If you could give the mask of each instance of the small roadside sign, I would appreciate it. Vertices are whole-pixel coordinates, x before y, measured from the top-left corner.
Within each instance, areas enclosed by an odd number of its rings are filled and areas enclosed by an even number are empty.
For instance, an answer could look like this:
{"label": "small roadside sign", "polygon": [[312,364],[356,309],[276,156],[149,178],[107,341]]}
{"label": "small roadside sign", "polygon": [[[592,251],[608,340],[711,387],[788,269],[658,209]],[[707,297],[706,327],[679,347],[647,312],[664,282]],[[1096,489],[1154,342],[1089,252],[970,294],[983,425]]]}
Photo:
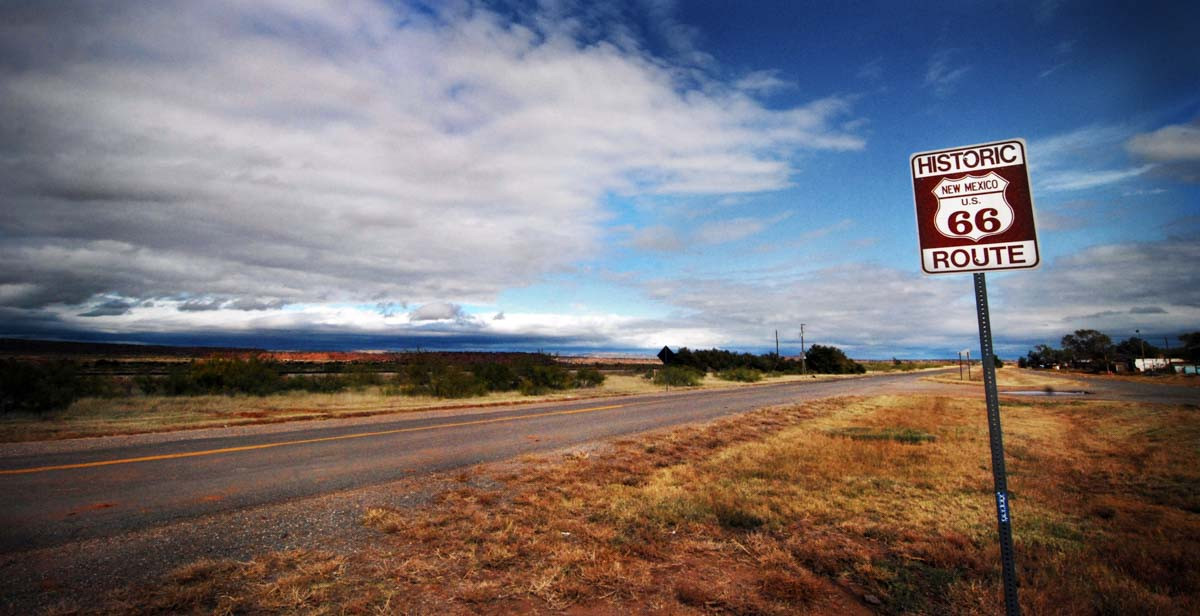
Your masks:
{"label": "small roadside sign", "polygon": [[931,275],[1036,268],[1040,262],[1025,144],[1023,138],[913,154],[910,159],[923,273]]}

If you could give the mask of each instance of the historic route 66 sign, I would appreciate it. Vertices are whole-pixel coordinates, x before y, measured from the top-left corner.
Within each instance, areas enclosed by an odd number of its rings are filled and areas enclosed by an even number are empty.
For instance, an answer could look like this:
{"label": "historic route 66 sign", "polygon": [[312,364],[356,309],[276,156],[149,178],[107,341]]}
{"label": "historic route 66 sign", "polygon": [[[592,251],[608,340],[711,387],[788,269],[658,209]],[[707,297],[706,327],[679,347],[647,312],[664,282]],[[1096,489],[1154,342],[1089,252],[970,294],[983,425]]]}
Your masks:
{"label": "historic route 66 sign", "polygon": [[913,154],[910,161],[914,184],[914,192],[923,271],[928,274],[954,273],[1033,268],[1040,263],[1024,140],[1017,139],[972,146]]}

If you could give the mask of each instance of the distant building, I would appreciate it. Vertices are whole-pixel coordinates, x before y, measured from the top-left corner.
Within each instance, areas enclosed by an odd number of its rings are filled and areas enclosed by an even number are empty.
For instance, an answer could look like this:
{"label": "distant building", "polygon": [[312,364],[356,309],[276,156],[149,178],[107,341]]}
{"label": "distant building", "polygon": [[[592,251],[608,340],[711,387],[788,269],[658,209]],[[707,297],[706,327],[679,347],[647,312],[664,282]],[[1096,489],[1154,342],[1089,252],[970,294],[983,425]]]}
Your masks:
{"label": "distant building", "polygon": [[1195,362],[1189,360],[1178,358],[1164,359],[1166,358],[1147,358],[1145,359],[1137,358],[1132,360],[1132,364],[1136,370],[1141,372],[1154,371],[1163,371],[1170,370],[1178,374],[1189,374],[1193,375],[1198,374],[1198,368],[1200,368]]}
{"label": "distant building", "polygon": [[1164,370],[1170,363],[1168,359],[1160,358],[1135,358],[1133,361],[1134,367],[1137,371],[1144,372],[1151,370]]}

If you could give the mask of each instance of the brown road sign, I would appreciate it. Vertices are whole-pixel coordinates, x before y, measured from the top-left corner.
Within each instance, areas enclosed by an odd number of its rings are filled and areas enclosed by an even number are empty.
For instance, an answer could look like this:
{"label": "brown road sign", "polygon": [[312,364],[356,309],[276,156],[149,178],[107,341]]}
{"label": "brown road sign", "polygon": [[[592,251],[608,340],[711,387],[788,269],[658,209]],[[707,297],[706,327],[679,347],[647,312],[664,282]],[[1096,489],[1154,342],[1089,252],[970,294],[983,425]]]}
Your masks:
{"label": "brown road sign", "polygon": [[1021,138],[1003,141],[913,154],[910,159],[923,273],[940,274],[1035,268],[1040,262],[1025,144]]}

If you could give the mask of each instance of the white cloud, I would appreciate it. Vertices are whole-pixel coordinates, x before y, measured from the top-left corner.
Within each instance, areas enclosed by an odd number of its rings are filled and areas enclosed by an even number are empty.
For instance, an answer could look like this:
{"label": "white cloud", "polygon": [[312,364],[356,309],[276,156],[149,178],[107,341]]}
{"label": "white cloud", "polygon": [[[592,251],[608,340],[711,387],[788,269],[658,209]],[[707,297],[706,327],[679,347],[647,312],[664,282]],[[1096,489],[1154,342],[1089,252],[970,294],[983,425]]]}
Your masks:
{"label": "white cloud", "polygon": [[700,242],[706,244],[720,244],[739,240],[757,234],[768,226],[768,221],[755,218],[744,217],[707,223],[696,229],[695,238]]}
{"label": "white cloud", "polygon": [[1029,158],[1031,173],[1036,189],[1050,191],[1073,191],[1091,189],[1124,182],[1142,176],[1156,167],[1152,164],[1113,168],[1119,165],[1129,165],[1122,144],[1129,139],[1133,129],[1127,125],[1113,125],[1090,125],[1046,138],[1035,140],[1029,144]]}
{"label": "white cloud", "polygon": [[1168,125],[1152,132],[1136,135],[1129,140],[1126,145],[1130,153],[1143,159],[1160,163],[1159,173],[1187,182],[1200,182],[1200,121],[1188,124]]}
{"label": "white cloud", "polygon": [[753,93],[768,93],[782,89],[794,87],[794,84],[781,79],[778,75],[778,71],[772,70],[763,70],[749,73],[738,80],[734,83],[734,87],[741,90]]}
{"label": "white cloud", "polygon": [[767,218],[753,217],[744,217],[722,220],[717,220],[703,224],[693,234],[694,240],[702,244],[721,244],[737,241],[755,235],[784,220],[791,217],[792,212],[787,212]]}
{"label": "white cloud", "polygon": [[931,86],[937,96],[946,96],[953,92],[957,84],[972,68],[967,65],[957,65],[951,62],[956,50],[939,50],[933,54],[928,62],[924,81],[926,86]]}
{"label": "white cloud", "polygon": [[1082,190],[1122,182],[1141,175],[1154,168],[1154,164],[1127,169],[1098,171],[1067,171],[1050,174],[1040,185],[1046,190],[1055,191]]}
{"label": "white cloud", "polygon": [[1187,124],[1185,125],[1169,125],[1152,132],[1137,135],[1129,140],[1128,147],[1131,152],[1146,159],[1167,162],[1200,160],[1200,124]]}
{"label": "white cloud", "polygon": [[[475,340],[536,341],[537,346],[658,349],[662,346],[768,348],[777,329],[788,351],[797,347],[794,330],[799,322],[807,323],[809,343],[838,345],[856,357],[908,356],[940,349],[948,354],[978,341],[970,276],[925,277],[910,268],[860,263],[801,273],[777,271],[760,277],[738,273],[715,277],[625,280],[653,298],[675,308],[668,314],[653,319],[583,311],[567,314],[504,311],[477,316],[453,304],[425,305],[409,314],[392,314],[357,305],[311,304],[256,311],[223,308],[191,313],[177,310],[185,300],[164,300],[148,305],[113,296],[87,316],[61,304],[50,309],[68,326],[103,332],[240,332],[258,334],[306,332],[385,336],[381,340],[418,336],[450,337],[468,334]],[[1200,276],[1192,266],[1200,257],[1200,244],[1183,240],[1101,245],[1046,263],[1041,269],[988,277],[992,322],[998,347],[1006,357],[1022,354],[1034,343],[1055,341],[1073,329],[1096,328],[1120,340],[1134,330],[1165,332],[1191,331],[1200,320]]]}
{"label": "white cloud", "polygon": [[463,311],[461,306],[455,304],[444,302],[435,302],[420,306],[409,314],[410,321],[426,321],[449,320],[458,319],[464,316]]}
{"label": "white cloud", "polygon": [[1062,69],[1070,64],[1070,62],[1060,62],[1040,72],[1038,76],[1040,78],[1045,78],[1050,76]]}
{"label": "white cloud", "polygon": [[1110,152],[1117,152],[1117,146],[1128,138],[1132,131],[1130,127],[1123,125],[1104,125],[1094,124],[1029,142],[1029,161],[1032,169],[1036,171],[1048,168],[1057,168],[1069,165],[1081,159],[1089,160],[1095,156],[1098,150]]}
{"label": "white cloud", "polygon": [[673,228],[663,225],[656,225],[636,230],[629,241],[630,245],[641,250],[661,252],[675,252],[683,249],[685,245]]}
{"label": "white cloud", "polygon": [[[775,328],[784,335],[804,321],[812,330],[813,342],[838,345],[861,357],[931,348],[953,350],[978,343],[974,303],[970,276],[925,277],[910,269],[871,264],[848,264],[800,274],[775,274],[752,281],[746,276],[645,281],[644,290],[653,297],[678,307],[678,323],[723,332],[722,345],[765,345]],[[1076,328],[1091,327],[1110,332],[1117,339],[1136,328],[1154,331],[1181,331],[1193,329],[1200,318],[1200,274],[1188,264],[1200,258],[1200,245],[1190,240],[1099,245],[1048,263],[1038,270],[993,276],[988,279],[994,332],[1006,356],[1024,353],[1030,340],[1054,341]]]}
{"label": "white cloud", "polygon": [[[26,307],[106,302],[109,298],[209,297],[262,304],[365,301],[480,302],[595,254],[603,233],[603,197],[612,193],[730,194],[779,189],[794,181],[789,155],[796,150],[861,150],[863,139],[839,127],[851,117],[848,99],[831,97],[790,109],[767,109],[742,92],[695,71],[707,63],[686,26],[664,21],[674,56],[653,58],[626,37],[578,39],[581,24],[534,18],[515,25],[484,9],[442,9],[438,16],[366,0],[325,5],[282,2],[153,2],[98,8],[45,5],[17,20],[0,15],[0,117],[0,226],[1,296]],[[224,313],[228,310],[175,312],[177,318]]]}
{"label": "white cloud", "polygon": [[1200,246],[1191,240],[1170,240],[1161,242],[1135,242],[1095,246],[1061,259],[1039,270],[1004,277],[1005,301],[1022,309],[1008,312],[1004,322],[1014,330],[1052,340],[1074,329],[1086,327],[1108,331],[1114,339],[1124,339],[1134,329],[1165,331],[1181,331],[1193,329],[1200,318],[1200,274],[1187,264],[1200,258]]}

